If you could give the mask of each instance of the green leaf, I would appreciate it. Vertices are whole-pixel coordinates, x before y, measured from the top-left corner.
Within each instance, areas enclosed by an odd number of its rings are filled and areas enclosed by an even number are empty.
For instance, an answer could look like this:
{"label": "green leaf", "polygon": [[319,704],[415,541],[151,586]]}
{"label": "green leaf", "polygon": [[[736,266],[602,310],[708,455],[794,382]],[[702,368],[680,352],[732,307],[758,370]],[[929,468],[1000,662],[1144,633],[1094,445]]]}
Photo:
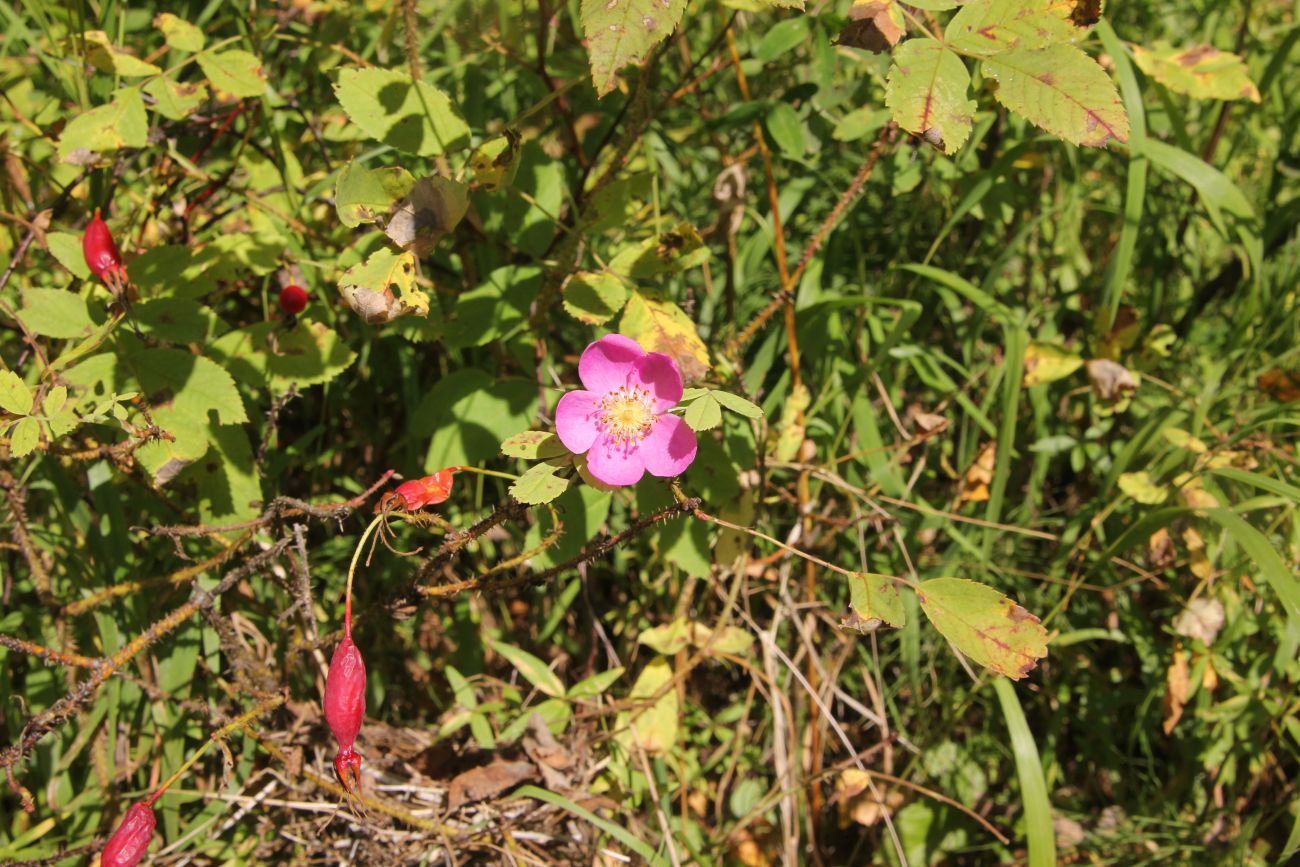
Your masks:
{"label": "green leaf", "polygon": [[662,655],[671,656],[690,645],[691,641],[691,624],[685,617],[679,617],[669,623],[660,625],[644,631],[637,636],[637,643],[646,645]]}
{"label": "green leaf", "polygon": [[1221,51],[1209,45],[1203,44],[1188,48],[1177,48],[1160,39],[1149,50],[1137,44],[1132,46],[1133,60],[1142,71],[1171,90],[1197,98],[1225,100],[1246,99],[1256,103],[1260,102],[1260,93],[1250,78],[1249,70],[1242,58],[1235,54]]}
{"label": "green leaf", "polygon": [[202,460],[187,468],[183,478],[197,481],[199,514],[204,523],[250,519],[258,515],[263,495],[260,476],[257,469],[247,431],[243,426],[209,424],[208,437],[211,447]]}
{"label": "green leaf", "polygon": [[618,71],[629,64],[638,63],[648,54],[649,50],[664,39],[676,28],[686,8],[686,0],[582,0],[580,14],[583,32],[587,42],[592,80],[598,95],[603,97],[615,88]]}
{"label": "green leaf", "polygon": [[18,415],[27,415],[33,410],[33,394],[21,378],[11,371],[2,371],[0,375],[0,407],[6,411]]}
{"label": "green leaf", "polygon": [[1193,186],[1208,208],[1224,210],[1236,216],[1248,219],[1254,218],[1254,210],[1241,189],[1225,174],[1196,156],[1168,143],[1148,137],[1142,146],[1142,153],[1158,167],[1180,178]]}
{"label": "green leaf", "polygon": [[545,431],[525,431],[507,438],[501,445],[501,452],[507,456],[529,460],[542,460],[568,454],[567,450],[555,434]]}
{"label": "green leaf", "polygon": [[351,365],[357,356],[342,340],[337,333],[321,322],[300,321],[293,329],[283,332],[276,323],[268,322],[259,323],[225,334],[210,345],[210,353],[238,379],[251,384],[270,387],[275,392],[285,392],[293,384],[300,388],[331,381]]}
{"label": "green leaf", "polygon": [[41,414],[47,418],[58,414],[64,407],[67,400],[68,392],[67,387],[59,385],[52,388],[47,392],[43,400],[41,410]]}
{"label": "green leaf", "polygon": [[74,292],[56,289],[27,289],[23,294],[23,307],[20,312],[20,316],[26,325],[36,334],[57,339],[69,339],[85,336],[94,326],[86,300]]}
{"label": "green leaf", "polygon": [[578,320],[591,325],[600,325],[612,318],[623,308],[629,295],[628,287],[620,277],[608,272],[589,272],[583,271],[575,274],[565,283],[563,291],[563,304],[567,312]]}
{"label": "green leaf", "polygon": [[697,230],[689,223],[680,223],[670,231],[648,238],[620,251],[610,260],[609,267],[611,272],[633,278],[644,279],[666,273],[676,273],[700,264],[708,258],[708,250]]}
{"label": "green leaf", "polygon": [[754,52],[754,57],[765,63],[773,60],[807,42],[810,34],[808,19],[804,17],[791,17],[773,24],[763,36]]}
{"label": "green leaf", "polygon": [[416,263],[415,255],[410,252],[397,252],[385,246],[373,251],[364,263],[352,266],[339,279],[340,291],[350,307],[370,324],[383,324],[401,316],[412,315],[422,317],[429,316],[429,295],[415,287]]}
{"label": "green leaf", "polygon": [[205,38],[203,31],[195,25],[170,13],[163,12],[156,16],[152,24],[162,32],[167,43],[172,48],[192,52],[196,52],[204,48]]}
{"label": "green leaf", "polygon": [[192,300],[173,297],[163,297],[148,300],[136,305],[132,311],[133,319],[143,332],[173,343],[188,343],[208,340],[216,331],[219,321],[211,309]]}
{"label": "green leaf", "polygon": [[603,818],[561,795],[530,785],[518,788],[513,794],[511,798],[528,798],[557,806],[575,816],[584,820],[617,840],[630,851],[635,853],[652,867],[663,867],[669,862],[657,854],[655,850],[625,828],[616,823]]}
{"label": "green leaf", "polygon": [[90,278],[91,273],[85,261],[82,242],[81,238],[71,233],[63,232],[51,232],[46,234],[46,240],[49,251],[59,263],[77,277],[84,280]]}
{"label": "green leaf", "polygon": [[1052,820],[1053,811],[1043,771],[1043,764],[1034,738],[1012,684],[999,678],[993,685],[1007,724],[1020,787],[1020,799],[1024,809],[1028,852],[1027,867],[1057,867],[1056,840]]}
{"label": "green leaf", "polygon": [[723,391],[712,391],[712,396],[722,407],[748,418],[756,419],[763,417],[763,411],[759,406],[740,396]]}
{"label": "green leaf", "polygon": [[142,60],[114,46],[104,31],[88,31],[83,34],[84,45],[87,59],[97,70],[123,77],[140,77],[160,74],[162,70],[158,67]]}
{"label": "green leaf", "polygon": [[[668,687],[651,706],[630,715],[626,712],[619,714],[614,727],[618,742],[630,750],[633,743],[652,756],[669,752],[675,744],[678,726],[679,706],[677,691]],[[673,674],[669,660],[658,656],[648,664],[638,677],[627,697],[629,703],[643,703],[653,697],[671,681]]]}
{"label": "green leaf", "polygon": [[863,621],[882,621],[893,627],[900,628],[906,626],[906,616],[899,584],[893,577],[870,573],[858,573],[849,578],[850,596],[850,606],[854,614]]}
{"label": "green leaf", "polygon": [[154,98],[155,102],[152,108],[165,117],[172,120],[183,120],[191,114],[208,99],[208,88],[204,82],[180,83],[161,76],[144,83],[143,91]]}
{"label": "green leaf", "polygon": [[565,696],[564,685],[542,660],[524,650],[492,639],[489,643],[492,649],[504,657],[536,688],[547,695],[558,698]]}
{"label": "green leaf", "polygon": [[1165,502],[1170,492],[1166,486],[1156,484],[1146,471],[1139,472],[1128,472],[1120,474],[1118,478],[1118,485],[1122,492],[1131,497],[1138,502],[1149,505],[1155,505]]}
{"label": "green leaf", "polygon": [[899,126],[910,133],[925,136],[949,154],[955,153],[970,135],[975,102],[968,98],[970,75],[962,59],[935,40],[927,38],[912,38],[896,47],[887,80],[885,101]]}
{"label": "green leaf", "polygon": [[944,41],[953,51],[980,56],[987,56],[1015,49],[1031,49],[1074,40],[1082,35],[1069,18],[1070,4],[1050,0],[971,0],[954,15],[945,29]]}
{"label": "green leaf", "polygon": [[1203,514],[1220,524],[1234,539],[1277,595],[1293,626],[1300,625],[1300,583],[1297,579],[1295,573],[1263,534],[1239,515],[1226,509],[1217,508],[1203,510]]}
{"label": "green leaf", "polygon": [[620,678],[625,671],[624,667],[620,666],[596,674],[579,682],[570,688],[567,694],[570,699],[583,698],[593,698],[604,694],[609,687]]}
{"label": "green leaf", "polygon": [[634,339],[646,350],[664,353],[675,361],[685,382],[700,380],[710,369],[709,354],[692,321],[677,305],[671,302],[651,299],[638,292],[634,292],[626,305],[619,327],[619,332]]}
{"label": "green leaf", "polygon": [[684,419],[691,429],[698,432],[708,430],[718,426],[722,420],[721,409],[718,402],[710,393],[691,402],[687,407],[684,414]]}
{"label": "green leaf", "polygon": [[126,147],[139,148],[147,143],[148,124],[140,89],[133,87],[116,90],[113,100],[106,104],[77,115],[70,120],[59,139],[58,151],[59,159],[64,162],[76,161],[85,162],[94,154],[101,154]]}
{"label": "green leaf", "polygon": [[348,68],[341,71],[334,90],[340,103],[352,121],[369,136],[402,151],[422,156],[434,156],[463,145],[469,136],[469,128],[457,113],[446,93],[423,81],[414,82],[405,72],[373,68],[361,69]]}
{"label": "green leaf", "polygon": [[937,578],[921,582],[917,590],[922,609],[938,631],[966,656],[995,672],[1014,679],[1024,677],[1046,654],[1047,632],[1036,617],[1010,599],[989,586],[969,580],[954,578]]}
{"label": "green leaf", "polygon": [[1095,147],[1102,147],[1111,139],[1126,142],[1130,131],[1127,114],[1111,79],[1099,65],[1079,48],[1064,43],[1045,48],[1014,50],[984,59],[984,72],[998,82],[995,95],[999,102],[1048,132],[1074,144]]}
{"label": "green leaf", "polygon": [[1025,372],[1023,382],[1026,388],[1055,381],[1070,375],[1085,363],[1082,357],[1055,344],[1038,342],[1033,342],[1026,348],[1025,359]]}
{"label": "green leaf", "polygon": [[231,49],[213,54],[206,53],[197,55],[197,61],[210,82],[214,90],[226,93],[239,98],[249,98],[261,96],[266,91],[267,81],[260,59],[245,50]]}
{"label": "green leaf", "polygon": [[785,102],[779,101],[772,104],[769,108],[764,121],[767,131],[780,152],[789,157],[802,157],[806,149],[801,118],[793,107]]}
{"label": "green leaf", "polygon": [[533,466],[510,486],[509,492],[519,502],[530,505],[538,505],[551,502],[568,488],[569,480],[556,475],[561,467],[543,462]]}
{"label": "green leaf", "polygon": [[350,160],[340,172],[336,185],[335,203],[340,222],[352,229],[364,223],[372,223],[390,213],[398,202],[404,198],[415,184],[415,179],[406,169],[399,167],[371,169]]}
{"label": "green leaf", "polygon": [[40,421],[33,417],[27,417],[20,420],[13,428],[10,434],[10,441],[9,445],[10,453],[13,458],[21,458],[26,456],[36,449],[39,444]]}

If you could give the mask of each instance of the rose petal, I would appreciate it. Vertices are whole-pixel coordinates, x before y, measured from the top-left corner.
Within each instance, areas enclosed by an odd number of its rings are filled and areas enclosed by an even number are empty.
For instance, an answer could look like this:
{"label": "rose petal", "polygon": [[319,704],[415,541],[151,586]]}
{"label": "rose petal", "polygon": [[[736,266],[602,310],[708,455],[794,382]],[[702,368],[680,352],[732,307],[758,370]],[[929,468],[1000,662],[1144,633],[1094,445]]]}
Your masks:
{"label": "rose petal", "polygon": [[592,475],[605,484],[613,486],[623,486],[635,484],[642,478],[645,468],[643,457],[643,444],[619,443],[603,434],[596,439],[587,454],[588,469]]}
{"label": "rose petal", "polygon": [[662,353],[650,352],[637,360],[630,380],[631,384],[640,385],[648,390],[654,397],[654,412],[662,413],[674,406],[680,401],[683,393],[682,378],[676,363],[672,358]]}
{"label": "rose petal", "polygon": [[582,354],[579,364],[579,375],[583,385],[586,389],[601,395],[625,385],[633,371],[635,362],[646,354],[636,341],[618,334],[610,334],[590,344]]}
{"label": "rose petal", "polygon": [[641,442],[639,450],[646,469],[655,476],[668,477],[680,475],[690,466],[697,454],[697,439],[695,433],[680,416],[666,414],[658,417],[652,430],[645,440]]}
{"label": "rose petal", "polygon": [[569,451],[580,454],[588,450],[600,432],[598,424],[599,412],[596,407],[599,396],[589,391],[578,390],[568,392],[561,397],[556,408],[556,432],[561,442]]}

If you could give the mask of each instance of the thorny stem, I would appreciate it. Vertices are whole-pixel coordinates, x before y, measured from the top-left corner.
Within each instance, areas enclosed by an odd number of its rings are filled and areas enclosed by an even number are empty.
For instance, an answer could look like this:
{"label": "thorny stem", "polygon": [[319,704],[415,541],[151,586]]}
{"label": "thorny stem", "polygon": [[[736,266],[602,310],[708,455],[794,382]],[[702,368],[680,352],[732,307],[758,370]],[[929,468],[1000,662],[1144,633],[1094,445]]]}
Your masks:
{"label": "thorny stem", "polygon": [[284,703],[286,699],[286,693],[281,692],[261,702],[253,708],[233,720],[212,733],[210,737],[188,757],[174,773],[155,790],[153,794],[144,801],[145,805],[151,807],[198,759],[202,757],[213,743],[222,740],[260,715]]}

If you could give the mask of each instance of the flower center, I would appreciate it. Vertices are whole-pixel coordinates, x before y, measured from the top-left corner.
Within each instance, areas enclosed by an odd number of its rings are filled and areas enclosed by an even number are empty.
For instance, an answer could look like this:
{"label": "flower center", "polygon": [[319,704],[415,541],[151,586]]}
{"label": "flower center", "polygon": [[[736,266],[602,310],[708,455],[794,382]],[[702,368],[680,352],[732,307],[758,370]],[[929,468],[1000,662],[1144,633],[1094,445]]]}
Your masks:
{"label": "flower center", "polygon": [[618,443],[638,443],[646,437],[653,427],[656,417],[652,408],[649,390],[639,386],[624,386],[609,392],[597,402],[597,407],[600,412],[600,422],[607,434]]}

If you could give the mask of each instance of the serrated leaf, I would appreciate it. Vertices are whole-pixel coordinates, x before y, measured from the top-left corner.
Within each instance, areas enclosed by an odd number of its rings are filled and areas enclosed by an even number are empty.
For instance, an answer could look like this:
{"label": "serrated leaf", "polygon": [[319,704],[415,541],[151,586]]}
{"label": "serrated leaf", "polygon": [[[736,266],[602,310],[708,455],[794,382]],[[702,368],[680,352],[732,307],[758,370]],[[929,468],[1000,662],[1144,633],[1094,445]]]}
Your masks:
{"label": "serrated leaf", "polygon": [[248,52],[240,49],[231,49],[213,54],[205,53],[197,55],[197,62],[215,90],[226,93],[238,98],[248,98],[261,96],[266,91],[267,81],[260,59]]}
{"label": "serrated leaf", "polygon": [[204,341],[215,334],[219,320],[211,309],[193,300],[173,297],[162,297],[147,300],[135,306],[132,311],[134,320],[143,332],[173,343],[186,343]]}
{"label": "serrated leaf", "polygon": [[140,77],[160,74],[162,69],[114,46],[104,31],[88,31],[83,34],[86,57],[90,64],[100,71],[124,77]]}
{"label": "serrated leaf", "polygon": [[582,272],[575,273],[566,283],[563,290],[563,304],[567,312],[578,320],[591,325],[600,325],[612,318],[623,308],[630,292],[621,278],[608,272]]}
{"label": "serrated leaf", "polygon": [[506,456],[528,460],[542,460],[567,455],[568,451],[555,434],[545,431],[526,431],[513,435],[501,443],[501,452]]}
{"label": "serrated leaf", "polygon": [[61,437],[72,431],[81,424],[81,420],[71,407],[67,407],[52,415],[48,416],[46,420],[50,429],[52,437],[57,438]]}
{"label": "serrated leaf", "polygon": [[689,427],[698,432],[708,430],[718,426],[722,420],[720,405],[710,393],[695,400],[688,404],[683,417]]}
{"label": "serrated leaf", "polygon": [[447,95],[434,86],[423,81],[414,82],[408,74],[394,70],[349,68],[341,71],[333,90],[350,119],[369,136],[400,150],[422,156],[434,156],[461,145],[469,137],[469,128],[457,113]]}
{"label": "serrated leaf", "polygon": [[148,124],[140,89],[132,87],[115,91],[113,101],[77,115],[70,120],[59,139],[58,151],[59,159],[64,162],[86,162],[93,154],[102,154],[126,147],[136,148],[143,147],[147,142]]}
{"label": "serrated leaf", "polygon": [[1041,342],[1033,342],[1026,349],[1024,358],[1025,370],[1023,384],[1027,387],[1048,383],[1064,378],[1083,366],[1085,360],[1080,356],[1054,344]]}
{"label": "serrated leaf", "polygon": [[710,369],[709,354],[693,323],[677,305],[668,301],[652,300],[635,291],[626,305],[619,327],[619,332],[637,341],[645,350],[665,353],[675,361],[684,380],[688,382],[701,379]]}
{"label": "serrated leaf", "polygon": [[893,577],[871,573],[858,573],[848,579],[850,590],[850,609],[866,625],[873,621],[882,621],[896,628],[901,628],[906,625],[906,616],[899,584]]}
{"label": "serrated leaf", "polygon": [[18,415],[28,415],[33,407],[33,395],[31,391],[21,378],[11,371],[2,371],[0,375],[0,407],[6,411]]}
{"label": "serrated leaf", "polygon": [[385,229],[386,234],[399,247],[413,251],[418,257],[428,253],[442,236],[452,231],[468,211],[468,187],[452,179],[434,176],[417,180],[405,200],[393,212]]}
{"label": "serrated leaf", "polygon": [[1013,679],[1024,677],[1047,653],[1047,632],[1036,617],[992,587],[973,581],[955,578],[937,578],[921,582],[917,590],[922,609],[936,629],[967,657],[995,672]]}
{"label": "serrated leaf", "polygon": [[762,409],[752,402],[738,395],[722,391],[712,391],[712,397],[724,408],[748,418],[754,419],[761,418],[764,414]]}
{"label": "serrated leaf", "polygon": [[617,82],[617,73],[627,65],[640,62],[654,46],[663,40],[676,28],[686,8],[686,0],[582,0],[580,18],[587,43],[592,80],[598,95],[602,97],[613,90]]}
{"label": "serrated leaf", "polygon": [[193,479],[197,482],[199,514],[204,523],[249,519],[258,515],[263,495],[260,478],[247,432],[242,426],[210,424],[207,433],[210,448],[202,460],[187,467],[181,480]]}
{"label": "serrated leaf", "polygon": [[428,294],[415,288],[416,258],[412,252],[397,252],[385,247],[375,251],[362,263],[349,268],[339,279],[340,291],[350,307],[370,324],[383,324],[401,316],[411,315],[423,317],[428,316],[430,308]]}
{"label": "serrated leaf", "polygon": [[259,386],[269,386],[274,392],[285,392],[291,385],[301,388],[330,381],[349,367],[357,356],[335,332],[323,323],[300,321],[294,328],[283,332],[275,322],[258,323],[223,335],[210,345],[210,354],[221,362],[240,381]]}
{"label": "serrated leaf", "polygon": [[64,407],[67,400],[68,392],[67,387],[59,385],[52,388],[47,392],[42,402],[41,414],[47,418],[58,414]]}
{"label": "serrated leaf", "polygon": [[670,231],[643,240],[621,250],[610,260],[609,270],[616,274],[639,279],[647,278],[666,273],[675,273],[700,264],[708,258],[708,250],[697,230],[689,223],[680,223]]}
{"label": "serrated leaf", "polygon": [[1132,46],[1133,59],[1142,71],[1171,90],[1197,98],[1225,100],[1246,99],[1256,103],[1260,102],[1260,93],[1250,78],[1249,70],[1242,58],[1233,53],[1220,51],[1212,46],[1203,44],[1187,48],[1177,48],[1160,39],[1149,50],[1137,44]]}
{"label": "serrated leaf", "polygon": [[352,229],[364,223],[372,223],[390,213],[398,202],[408,195],[415,184],[415,179],[406,169],[399,167],[371,169],[350,160],[340,172],[336,185],[335,203],[340,222]]}
{"label": "serrated leaf", "polygon": [[886,85],[886,103],[900,127],[911,133],[925,136],[949,154],[955,153],[970,135],[975,104],[969,97],[970,75],[962,59],[935,40],[927,38],[912,38],[903,43],[895,50]]}
{"label": "serrated leaf", "polygon": [[1126,143],[1129,132],[1129,123],[1126,111],[1109,76],[1092,58],[1073,45],[1059,44],[1039,49],[1018,49],[984,59],[984,72],[999,83],[994,95],[1002,104],[1048,132],[1074,144],[1095,147],[1104,146],[1110,139]]}
{"label": "serrated leaf", "polygon": [[489,642],[492,649],[508,660],[532,685],[545,694],[556,698],[563,697],[565,692],[562,682],[558,678],[541,659],[517,647],[493,640]]}
{"label": "serrated leaf", "polygon": [[9,451],[12,458],[22,458],[34,451],[39,444],[40,424],[38,419],[31,417],[27,417],[20,420],[13,428],[10,433]]}
{"label": "serrated leaf", "polygon": [[94,327],[86,300],[74,292],[55,289],[27,289],[23,294],[23,306],[19,315],[30,330],[39,335],[59,339],[68,339],[81,337],[89,333]]}
{"label": "serrated leaf", "polygon": [[249,421],[243,402],[231,376],[225,369],[210,358],[179,349],[159,348],[140,351],[130,357],[130,362],[145,394],[153,406],[161,406],[192,415],[206,426],[210,412],[214,413],[220,424],[240,424]]}
{"label": "serrated leaf", "polygon": [[538,505],[550,502],[559,496],[568,487],[569,481],[557,475],[561,467],[545,462],[534,465],[510,486],[509,492],[517,501],[529,505]]}
{"label": "serrated leaf", "polygon": [[637,642],[651,648],[661,654],[671,656],[690,645],[690,624],[684,617],[679,617],[669,623],[660,625],[644,631],[638,635]]}
{"label": "serrated leaf", "polygon": [[1083,35],[1070,20],[1070,4],[1061,0],[972,0],[959,9],[945,28],[944,40],[953,50],[968,54],[987,56],[1018,48],[1025,49],[1039,48],[1075,39]]}
{"label": "serrated leaf", "polygon": [[205,41],[205,37],[203,31],[195,25],[170,13],[163,12],[156,16],[152,24],[162,32],[167,43],[172,48],[192,52],[196,52],[202,49]]}
{"label": "serrated leaf", "polygon": [[49,251],[60,264],[75,276],[84,280],[90,277],[91,273],[85,261],[82,242],[81,238],[71,233],[63,232],[48,232],[46,236],[46,241]]}
{"label": "serrated leaf", "polygon": [[168,119],[181,120],[189,116],[208,99],[208,88],[204,82],[180,83],[161,76],[146,82],[142,89],[155,100],[153,109]]}

